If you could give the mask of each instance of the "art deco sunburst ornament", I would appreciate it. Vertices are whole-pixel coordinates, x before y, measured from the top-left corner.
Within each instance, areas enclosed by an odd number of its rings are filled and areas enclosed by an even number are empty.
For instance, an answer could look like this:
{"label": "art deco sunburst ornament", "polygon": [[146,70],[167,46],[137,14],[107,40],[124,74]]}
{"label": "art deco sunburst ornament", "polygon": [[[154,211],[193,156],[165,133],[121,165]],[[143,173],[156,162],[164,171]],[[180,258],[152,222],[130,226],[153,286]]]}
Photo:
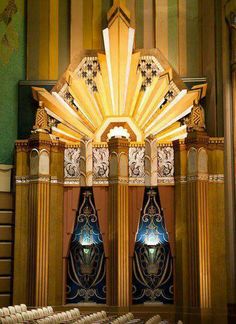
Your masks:
{"label": "art deco sunburst ornament", "polygon": [[97,143],[107,140],[107,136],[102,136],[116,126],[125,128],[131,136],[131,141],[142,142],[151,134],[160,141],[169,141],[186,137],[186,126],[179,121],[191,112],[194,100],[199,100],[206,94],[206,83],[188,90],[184,84],[162,55],[158,49],[146,50],[134,50],[134,38],[135,30],[130,27],[130,14],[122,1],[114,1],[114,5],[108,13],[108,27],[103,32],[104,45],[105,51],[97,53],[91,52],[85,53],[73,61],[65,73],[50,93],[41,88],[32,88],[35,99],[43,101],[48,114],[60,122],[56,127],[52,127],[52,134],[63,140],[77,142],[83,136],[87,136]]}

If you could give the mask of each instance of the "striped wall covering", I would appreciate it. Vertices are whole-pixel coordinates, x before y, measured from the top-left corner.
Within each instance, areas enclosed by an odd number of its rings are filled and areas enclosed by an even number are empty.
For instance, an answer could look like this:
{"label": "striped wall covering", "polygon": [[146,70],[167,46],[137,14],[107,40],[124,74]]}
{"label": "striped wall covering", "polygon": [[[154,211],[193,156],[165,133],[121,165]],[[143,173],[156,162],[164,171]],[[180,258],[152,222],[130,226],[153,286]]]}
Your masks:
{"label": "striped wall covering", "polygon": [[27,79],[36,80],[38,79],[43,80],[49,80],[58,79],[59,77],[67,67],[69,61],[70,43],[70,2],[67,0],[31,0],[27,2]]}
{"label": "striped wall covering", "polygon": [[[201,50],[201,34],[199,0],[127,0],[126,3],[131,13],[131,26],[136,29],[135,44],[135,48],[149,48],[158,47],[176,70],[183,76],[198,76],[202,75]],[[108,9],[112,4],[112,0],[71,0],[71,58],[75,56],[81,49],[98,49],[103,47],[102,36],[101,29],[106,27],[106,14]]]}
{"label": "striped wall covering", "polygon": [[[108,10],[112,5],[113,0],[32,0],[28,2],[28,66],[27,72],[28,79],[57,79],[72,58],[84,49],[103,49],[102,31],[107,25],[106,15]],[[200,0],[127,0],[126,3],[131,13],[131,26],[136,29],[135,44],[135,48],[149,48],[158,47],[176,70],[183,76],[202,76],[202,72],[201,51]]]}

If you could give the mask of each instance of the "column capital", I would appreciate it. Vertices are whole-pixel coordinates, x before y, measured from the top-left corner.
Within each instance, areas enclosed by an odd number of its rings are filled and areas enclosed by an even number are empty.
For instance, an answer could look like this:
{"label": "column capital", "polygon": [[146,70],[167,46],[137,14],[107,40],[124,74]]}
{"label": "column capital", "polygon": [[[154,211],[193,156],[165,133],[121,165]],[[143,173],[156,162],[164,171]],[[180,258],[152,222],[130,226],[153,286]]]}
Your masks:
{"label": "column capital", "polygon": [[204,131],[191,131],[193,132],[189,132],[185,141],[186,141],[186,145],[188,149],[191,145],[191,147],[193,146],[197,148],[198,147],[205,147],[207,146],[209,142],[209,138],[208,134]]}
{"label": "column capital", "polygon": [[112,138],[108,141],[108,145],[109,149],[111,149],[118,152],[119,151],[128,151],[129,146],[130,146],[129,140],[125,138]]}

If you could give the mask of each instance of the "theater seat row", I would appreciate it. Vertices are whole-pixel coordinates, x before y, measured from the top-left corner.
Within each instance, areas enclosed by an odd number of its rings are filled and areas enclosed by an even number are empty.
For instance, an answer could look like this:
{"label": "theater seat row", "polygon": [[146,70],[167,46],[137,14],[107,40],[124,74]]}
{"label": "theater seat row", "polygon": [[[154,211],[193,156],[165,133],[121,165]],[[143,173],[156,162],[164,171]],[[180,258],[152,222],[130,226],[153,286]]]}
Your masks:
{"label": "theater seat row", "polygon": [[[163,319],[163,322],[160,315],[156,315],[152,317],[147,321],[146,322],[145,324],[165,324],[169,322],[164,320]],[[176,324],[183,324],[183,322],[182,321],[178,321],[178,323]]]}
{"label": "theater seat row", "polygon": [[111,322],[111,323],[116,324],[121,324],[128,323],[134,319],[134,315],[131,313],[127,313],[127,314],[120,316]]}
{"label": "theater seat row", "polygon": [[74,308],[74,309],[63,312],[56,313],[46,317],[37,320],[36,323],[46,324],[55,323],[53,324],[60,323],[74,323],[81,317],[80,312],[78,308]]}
{"label": "theater seat row", "polygon": [[0,308],[0,318],[2,317],[11,315],[24,312],[27,311],[27,306],[24,304],[20,304],[22,305],[17,305],[13,306],[5,307]]}

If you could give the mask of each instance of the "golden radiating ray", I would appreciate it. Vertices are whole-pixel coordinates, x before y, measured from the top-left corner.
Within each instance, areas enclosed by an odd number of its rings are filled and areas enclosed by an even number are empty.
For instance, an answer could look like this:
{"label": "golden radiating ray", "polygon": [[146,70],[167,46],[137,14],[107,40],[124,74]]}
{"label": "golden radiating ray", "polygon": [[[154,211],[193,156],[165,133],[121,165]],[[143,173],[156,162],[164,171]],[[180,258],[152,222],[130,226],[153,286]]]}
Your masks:
{"label": "golden radiating ray", "polygon": [[198,94],[195,92],[191,92],[187,93],[183,96],[174,104],[173,103],[170,110],[168,107],[171,103],[166,107],[154,122],[154,123],[145,130],[145,135],[147,136],[151,134],[155,135],[157,134],[181,118],[182,118],[191,112],[192,104],[193,106],[193,101],[198,98]]}
{"label": "golden radiating ray", "polygon": [[103,82],[98,83],[98,87],[99,85],[103,88],[102,89],[101,97],[105,92],[107,101],[108,106],[107,107],[108,115],[112,116],[114,112],[113,107],[111,94],[110,90],[110,86],[108,73],[108,69],[106,59],[106,55],[102,54],[99,53],[98,56],[100,67],[102,79],[100,80]]}
{"label": "golden radiating ray", "polygon": [[95,80],[94,80],[96,84],[98,91],[96,94],[96,96],[100,97],[98,98],[101,109],[103,117],[103,119],[107,116],[111,115],[111,111],[110,106],[108,103],[108,98],[103,81],[103,79],[101,73],[97,73]]}
{"label": "golden radiating ray", "polygon": [[146,90],[144,91],[140,91],[136,105],[133,115],[134,120],[137,122],[141,116],[143,112],[143,110],[149,98],[157,84],[159,79],[159,76],[155,76],[157,77],[154,77],[151,85],[146,87]]}
{"label": "golden radiating ray", "polygon": [[64,140],[66,142],[76,142],[80,141],[80,138],[74,137],[74,136],[67,133],[63,131],[62,131],[57,127],[52,127],[52,135],[56,136],[57,137],[61,139],[59,140]]}
{"label": "golden radiating ray", "polygon": [[168,75],[164,74],[166,75],[161,76],[153,90],[148,99],[143,109],[142,113],[137,121],[139,127],[143,128],[146,123],[156,111],[158,109],[158,105],[168,90],[169,83],[169,79]]}
{"label": "golden radiating ray", "polygon": [[186,125],[181,125],[181,123],[179,122],[175,122],[175,123],[168,127],[164,130],[156,135],[156,138],[158,142],[161,141],[170,141],[172,137],[181,136],[184,134],[186,134]]}
{"label": "golden radiating ray", "polygon": [[[194,100],[202,98],[206,95],[206,84],[195,86],[189,91],[158,50],[141,50],[133,53],[134,31],[130,26],[129,19],[129,13],[123,1],[116,0],[108,13],[108,27],[103,32],[105,54],[97,53],[99,68],[96,63],[96,53],[86,54],[77,63],[75,59],[50,95],[45,89],[34,88],[33,92],[35,97],[44,102],[48,114],[62,123],[58,125],[57,129],[53,128],[53,133],[61,134],[62,138],[76,140],[85,135],[97,141],[101,140],[102,135],[111,124],[127,123],[137,137],[137,142],[144,141],[145,136],[152,135],[156,136],[159,141],[168,141],[178,137],[183,138],[186,134],[186,128],[180,125],[179,120],[190,113]],[[142,85],[146,78],[141,75],[141,70],[147,67],[150,73],[150,68],[163,72],[151,78],[151,84],[143,90]],[[71,104],[67,103],[57,91],[62,88],[68,85],[68,90],[73,98],[73,103],[77,106],[78,110]],[[162,105],[165,96],[170,89],[178,93],[172,101]],[[92,67],[85,63],[88,57],[95,58],[91,60]],[[89,81],[96,84],[96,89],[91,89]],[[140,59],[146,57],[142,63],[139,69]],[[123,10],[117,10],[118,6]]]}
{"label": "golden radiating ray", "polygon": [[[158,108],[155,113],[146,124],[145,127],[145,131],[148,131],[154,127],[155,125],[159,123],[160,119],[168,113],[177,103],[185,95],[186,91],[187,90],[182,90],[182,92],[178,93],[176,97],[170,102],[168,102],[163,106],[162,106],[160,101],[160,105],[159,103]],[[163,98],[164,100],[164,97]]]}
{"label": "golden radiating ray", "polygon": [[[76,113],[79,117],[82,122],[87,125],[88,129],[92,132],[95,130],[95,126],[90,122],[88,116],[84,115],[84,114],[80,107],[78,102],[76,102],[74,93],[73,92],[71,93],[69,88],[68,86],[68,90],[74,99],[74,103],[77,108],[76,111]],[[56,92],[52,92],[52,95],[56,97],[56,99],[60,101],[65,107],[68,107],[74,110],[76,109],[72,107],[57,93]]]}
{"label": "golden radiating ray", "polygon": [[65,109],[65,106],[64,106],[54,97],[45,89],[43,88],[32,87],[33,95],[36,100],[41,101],[44,103],[45,107],[46,107],[52,111],[52,113],[60,117],[60,119],[66,123],[73,125],[78,132],[83,136],[86,135],[90,137],[94,134],[90,131],[89,131],[86,125],[80,119],[76,112],[70,107],[69,108],[71,109]]}
{"label": "golden radiating ray", "polygon": [[[128,116],[130,111],[132,110],[132,104],[135,100],[135,95],[137,99],[137,96],[140,90],[142,82],[142,77],[140,71],[138,70],[138,66],[140,58],[140,52],[138,52],[133,54],[132,53],[130,69],[127,87],[127,92],[125,105],[124,114],[126,116]],[[139,87],[136,86],[139,85]]]}
{"label": "golden radiating ray", "polygon": [[131,118],[134,114],[135,108],[137,105],[137,103],[139,96],[143,81],[143,79],[140,72],[138,72],[136,83],[134,83],[133,97],[131,98],[131,102],[130,109],[128,113],[128,114]]}
{"label": "golden radiating ray", "polygon": [[93,119],[90,114],[88,115],[86,110],[84,109],[83,102],[81,102],[79,97],[77,95],[75,91],[69,86],[68,89],[70,93],[74,99],[77,106],[80,111],[80,112],[83,116],[83,121],[85,118],[85,124],[90,125],[93,130],[97,129],[96,128],[96,126],[93,120]]}
{"label": "golden radiating ray", "polygon": [[83,79],[78,78],[74,76],[70,73],[69,83],[69,87],[72,91],[76,97],[76,99],[78,102],[80,106],[81,110],[83,110],[85,114],[86,115],[90,117],[90,122],[92,122],[96,128],[97,127],[98,127],[102,120],[101,112],[100,112],[98,107],[94,104],[94,100],[91,95],[88,87],[85,83]]}
{"label": "golden radiating ray", "polygon": [[99,122],[101,122],[103,118],[102,113],[100,110],[95,98],[94,97],[93,93],[89,87],[85,82],[85,81],[74,74],[70,74],[70,78],[73,80],[72,83],[71,88],[73,84],[77,90],[79,95],[80,95],[80,100],[84,100],[86,107],[90,107],[89,111],[91,112],[91,108],[92,108],[95,110],[92,112],[93,118],[96,111],[96,118],[97,118]]}
{"label": "golden radiating ray", "polygon": [[81,135],[77,132],[76,131],[71,129],[67,126],[63,124],[58,124],[57,126],[57,130],[58,129],[66,133],[67,134],[69,135],[67,136],[72,136],[72,137],[80,139],[81,137]]}

